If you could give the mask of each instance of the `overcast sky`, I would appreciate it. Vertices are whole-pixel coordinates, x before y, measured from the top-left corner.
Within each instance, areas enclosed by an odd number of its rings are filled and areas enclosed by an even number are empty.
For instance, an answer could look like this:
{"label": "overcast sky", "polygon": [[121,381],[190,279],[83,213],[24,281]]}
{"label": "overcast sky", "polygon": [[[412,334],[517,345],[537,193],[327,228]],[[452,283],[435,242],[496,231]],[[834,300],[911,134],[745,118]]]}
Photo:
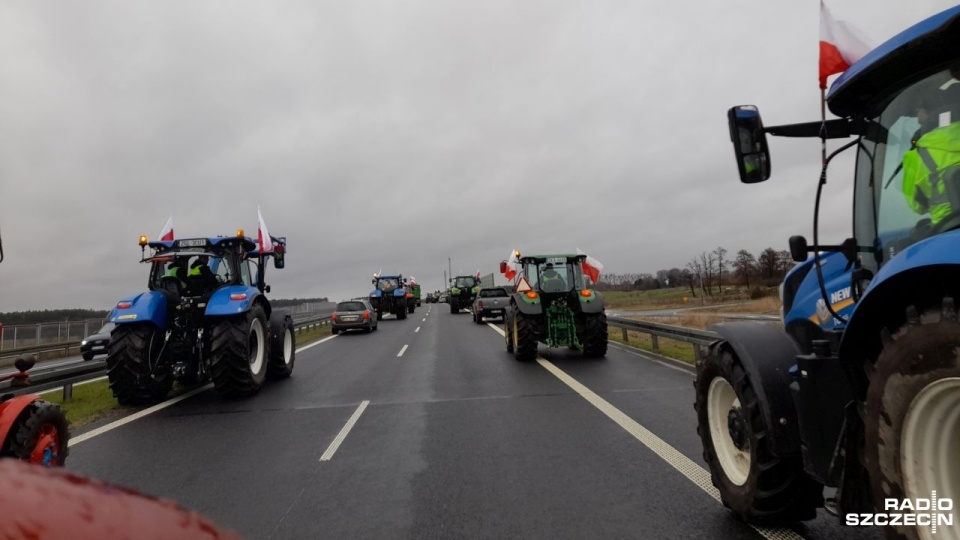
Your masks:
{"label": "overcast sky", "polygon": [[[178,237],[213,236],[243,228],[255,236],[258,204],[272,234],[289,238],[287,269],[267,273],[275,297],[350,297],[369,293],[372,272],[413,274],[427,290],[440,289],[449,256],[455,273],[493,272],[514,247],[526,253],[584,250],[603,262],[610,273],[649,272],[681,266],[703,250],[785,248],[790,234],[810,235],[820,147],[817,140],[772,140],[773,179],[751,187],[738,182],[724,115],[731,105],[756,103],[768,125],[819,119],[818,2],[747,0],[668,2],[585,0],[499,1],[167,1],[161,2],[4,0],[0,5],[0,222],[6,258],[0,266],[0,311],[70,307],[109,309],[120,297],[145,289],[147,268],[139,263],[138,234],[155,238],[171,214]],[[915,22],[951,6],[948,1],[830,0],[834,16],[852,23],[878,44]],[[824,194],[823,241],[838,241],[850,234],[852,160],[840,161]]]}

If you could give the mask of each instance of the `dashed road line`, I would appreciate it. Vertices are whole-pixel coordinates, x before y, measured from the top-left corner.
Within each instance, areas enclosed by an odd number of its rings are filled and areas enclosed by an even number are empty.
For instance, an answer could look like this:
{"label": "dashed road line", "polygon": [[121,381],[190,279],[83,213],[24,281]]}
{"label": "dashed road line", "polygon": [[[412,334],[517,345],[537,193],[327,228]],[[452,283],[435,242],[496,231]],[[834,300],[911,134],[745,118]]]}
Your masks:
{"label": "dashed road line", "polygon": [[400,350],[398,354],[397,353],[397,357],[402,357],[405,351],[406,351],[408,347],[409,346],[405,344]]}
{"label": "dashed road line", "polygon": [[418,333],[419,332],[421,327],[417,327],[415,330],[415,333]]}
{"label": "dashed road line", "polygon": [[329,461],[342,443],[370,402],[369,400],[364,400],[359,406],[320,458],[319,461]]}

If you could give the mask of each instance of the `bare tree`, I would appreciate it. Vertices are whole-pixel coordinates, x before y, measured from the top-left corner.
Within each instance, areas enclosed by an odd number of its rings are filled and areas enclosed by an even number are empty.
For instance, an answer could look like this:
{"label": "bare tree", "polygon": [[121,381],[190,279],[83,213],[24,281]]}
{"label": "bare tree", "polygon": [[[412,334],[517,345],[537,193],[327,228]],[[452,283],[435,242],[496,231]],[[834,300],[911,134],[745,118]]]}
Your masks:
{"label": "bare tree", "polygon": [[690,285],[693,296],[697,297],[693,286],[695,280],[699,281],[702,289],[703,275],[703,268],[695,256],[687,263],[686,267],[691,274]]}
{"label": "bare tree", "polygon": [[733,262],[733,267],[735,271],[735,274],[748,289],[750,285],[750,275],[756,271],[756,259],[752,254],[745,250],[741,249],[737,253],[736,257]]}
{"label": "bare tree", "polygon": [[717,267],[718,285],[720,294],[724,293],[723,292],[722,285],[722,281],[724,269],[724,257],[728,251],[722,247],[718,247],[713,253],[717,260]]}

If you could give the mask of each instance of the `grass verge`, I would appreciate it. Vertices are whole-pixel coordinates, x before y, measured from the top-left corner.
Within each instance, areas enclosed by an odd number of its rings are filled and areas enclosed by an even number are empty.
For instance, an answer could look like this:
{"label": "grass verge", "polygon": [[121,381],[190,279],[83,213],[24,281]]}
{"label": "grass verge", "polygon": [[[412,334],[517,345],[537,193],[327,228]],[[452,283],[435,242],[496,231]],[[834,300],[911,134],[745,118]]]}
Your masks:
{"label": "grass verge", "polygon": [[654,350],[651,335],[631,331],[627,331],[628,339],[624,341],[622,329],[610,327],[608,331],[609,340],[630,345],[637,348],[679,360],[687,363],[693,365],[695,364],[695,355],[692,344],[661,337],[658,337],[659,351]]}
{"label": "grass verge", "polygon": [[[86,384],[74,386],[72,398],[64,403],[62,390],[58,389],[44,394],[44,399],[60,405],[69,420],[71,428],[75,429],[122,410],[132,411],[134,409],[120,406],[113,397],[107,379]],[[331,335],[331,328],[328,324],[307,329],[297,332],[296,339],[297,345],[301,346],[324,337]]]}

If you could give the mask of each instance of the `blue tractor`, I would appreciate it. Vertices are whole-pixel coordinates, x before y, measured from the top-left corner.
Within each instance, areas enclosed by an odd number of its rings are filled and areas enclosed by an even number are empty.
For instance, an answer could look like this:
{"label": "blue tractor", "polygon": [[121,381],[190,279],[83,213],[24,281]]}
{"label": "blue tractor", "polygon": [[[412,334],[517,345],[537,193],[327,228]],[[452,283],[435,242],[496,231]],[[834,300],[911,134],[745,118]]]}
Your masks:
{"label": "blue tractor", "polygon": [[394,314],[399,321],[407,318],[408,309],[407,290],[404,286],[403,275],[386,276],[375,274],[372,279],[375,289],[370,293],[369,298],[372,306],[376,312],[377,320],[381,320],[385,312]]}
{"label": "blue tractor", "polygon": [[[741,180],[746,184],[767,180],[772,167],[765,134],[793,137],[853,138],[825,159],[817,193],[812,246],[802,236],[789,239],[792,258],[802,262],[787,275],[781,287],[784,329],[760,323],[723,323],[712,328],[722,336],[697,365],[695,406],[704,458],[725,506],[742,519],[757,524],[789,523],[815,518],[818,506],[838,515],[847,526],[868,523],[865,514],[886,513],[876,524],[888,524],[892,536],[914,538],[929,536],[931,519],[941,525],[939,536],[957,537],[960,531],[945,524],[942,501],[960,501],[960,327],[955,300],[960,294],[960,140],[943,136],[960,132],[960,5],[913,26],[869,53],[836,80],[825,99],[837,119],[765,128],[756,106],[731,108],[728,119]],[[820,245],[818,236],[819,203],[830,159],[847,148],[855,151],[853,236],[836,246]],[[928,505],[934,500],[933,514],[895,517],[890,509]]]}
{"label": "blue tractor", "polygon": [[143,263],[149,264],[148,291],[121,299],[108,317],[116,326],[111,335],[107,359],[109,384],[116,399],[123,405],[154,402],[165,398],[175,381],[190,385],[201,384],[211,379],[220,394],[230,397],[248,396],[258,392],[266,378],[278,379],[290,377],[295,362],[295,335],[291,317],[280,310],[273,310],[265,294],[271,289],[264,281],[268,259],[272,258],[275,269],[285,265],[286,238],[273,238],[273,250],[261,252],[256,241],[237,230],[237,236],[181,239],[149,242],[145,236],[140,236]]}

